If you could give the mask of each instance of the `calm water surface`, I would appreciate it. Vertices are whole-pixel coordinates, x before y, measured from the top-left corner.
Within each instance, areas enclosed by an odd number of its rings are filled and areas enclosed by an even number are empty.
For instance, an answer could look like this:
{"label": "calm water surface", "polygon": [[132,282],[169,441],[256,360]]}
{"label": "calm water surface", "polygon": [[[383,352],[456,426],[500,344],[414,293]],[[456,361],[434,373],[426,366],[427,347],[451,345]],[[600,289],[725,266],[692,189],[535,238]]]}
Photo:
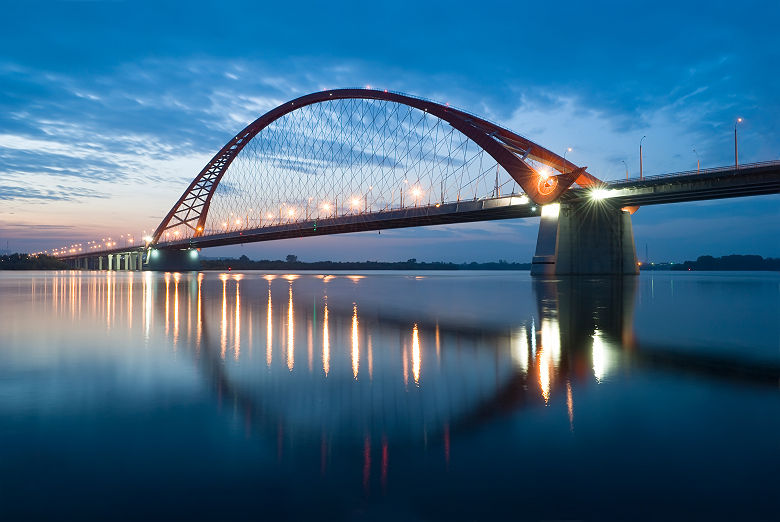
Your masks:
{"label": "calm water surface", "polygon": [[630,278],[534,281],[527,273],[371,273],[349,274],[27,272],[0,275],[0,519],[161,519],[537,520],[670,519],[777,520],[780,512],[780,273],[653,273]]}

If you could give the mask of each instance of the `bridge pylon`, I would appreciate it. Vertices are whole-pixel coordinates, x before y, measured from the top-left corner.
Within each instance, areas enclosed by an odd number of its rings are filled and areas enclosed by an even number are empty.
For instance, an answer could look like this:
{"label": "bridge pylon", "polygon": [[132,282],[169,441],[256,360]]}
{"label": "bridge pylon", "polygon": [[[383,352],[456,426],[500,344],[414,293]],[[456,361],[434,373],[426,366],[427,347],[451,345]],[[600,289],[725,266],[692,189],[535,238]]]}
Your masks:
{"label": "bridge pylon", "polygon": [[634,275],[639,273],[630,213],[612,204],[607,200],[595,200],[582,203],[557,203],[543,207],[536,250],[532,263],[531,274],[535,276],[570,275]]}

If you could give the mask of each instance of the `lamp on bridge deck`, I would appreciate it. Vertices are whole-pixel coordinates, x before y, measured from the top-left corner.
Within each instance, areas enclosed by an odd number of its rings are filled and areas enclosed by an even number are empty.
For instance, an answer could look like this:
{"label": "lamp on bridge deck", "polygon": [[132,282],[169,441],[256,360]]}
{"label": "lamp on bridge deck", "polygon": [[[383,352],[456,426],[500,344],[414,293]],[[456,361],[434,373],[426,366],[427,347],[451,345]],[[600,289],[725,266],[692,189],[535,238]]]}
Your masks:
{"label": "lamp on bridge deck", "polygon": [[734,135],[735,157],[735,170],[739,170],[738,157],[738,141],[737,128],[738,124],[744,120],[740,117],[738,117],[735,122],[734,127]]}

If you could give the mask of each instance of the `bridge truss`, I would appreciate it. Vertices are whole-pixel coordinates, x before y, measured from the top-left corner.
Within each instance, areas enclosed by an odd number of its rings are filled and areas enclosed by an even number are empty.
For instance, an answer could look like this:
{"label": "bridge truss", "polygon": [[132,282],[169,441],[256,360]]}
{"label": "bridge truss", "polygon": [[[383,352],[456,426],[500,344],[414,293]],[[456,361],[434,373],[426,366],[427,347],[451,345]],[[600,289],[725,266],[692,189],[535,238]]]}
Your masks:
{"label": "bridge truss", "polygon": [[233,137],[212,159],[196,177],[156,230],[151,244],[179,243],[190,239],[224,235],[313,221],[383,214],[397,210],[430,207],[523,194],[538,205],[556,201],[574,182],[583,187],[601,184],[585,170],[525,138],[495,124],[449,106],[401,94],[369,89],[340,89],[309,94],[286,103],[266,113]]}

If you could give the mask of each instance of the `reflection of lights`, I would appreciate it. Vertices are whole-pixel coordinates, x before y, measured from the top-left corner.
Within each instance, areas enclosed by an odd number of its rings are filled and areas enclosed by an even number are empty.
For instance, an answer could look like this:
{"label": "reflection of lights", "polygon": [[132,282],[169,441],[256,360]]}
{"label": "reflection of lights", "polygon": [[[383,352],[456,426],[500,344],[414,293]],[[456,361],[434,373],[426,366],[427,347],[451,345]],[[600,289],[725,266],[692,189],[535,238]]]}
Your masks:
{"label": "reflection of lights", "polygon": [[288,368],[291,372],[294,367],[294,320],[293,301],[292,282],[290,282],[289,289],[287,328],[288,328],[287,335],[287,362]]}
{"label": "reflection of lights", "polygon": [[236,282],[236,293],[235,312],[234,355],[235,360],[239,360],[240,350],[240,340],[241,336],[240,329],[240,312],[241,308],[240,301],[240,281],[242,276],[239,274],[233,276]]}
{"label": "reflection of lights", "polygon": [[226,274],[221,274],[219,276],[223,283],[222,296],[222,306],[221,329],[221,340],[220,344],[221,346],[221,350],[220,354],[222,359],[224,359],[226,350],[227,320],[227,314],[226,285],[228,277]]}
{"label": "reflection of lights", "polygon": [[272,348],[273,336],[272,313],[272,299],[270,282],[269,280],[268,292],[267,315],[267,336],[266,359],[267,366],[270,367],[272,360]]}
{"label": "reflection of lights", "polygon": [[557,318],[542,318],[541,325],[541,344],[547,351],[551,359],[556,366],[559,363],[561,354],[560,331],[559,324]]}
{"label": "reflection of lights", "polygon": [[353,375],[355,379],[357,379],[359,367],[359,355],[358,332],[358,320],[356,307],[353,303],[352,330],[352,363]]}
{"label": "reflection of lights", "polygon": [[566,384],[567,388],[567,410],[570,423],[570,428],[573,432],[573,400],[571,384],[568,380]]}
{"label": "reflection of lights", "polygon": [[181,276],[178,272],[174,274],[174,322],[173,341],[175,346],[178,340],[179,320],[179,284]]}
{"label": "reflection of lights", "polygon": [[515,332],[511,337],[510,348],[511,357],[517,367],[518,366],[524,374],[527,373],[529,361],[529,349],[527,337],[527,332],[525,326],[522,326],[519,331]]}
{"label": "reflection of lights", "polygon": [[560,204],[556,203],[542,206],[541,213],[542,217],[555,217],[559,215],[560,209]]}
{"label": "reflection of lights", "polygon": [[322,356],[323,360],[323,370],[327,378],[329,371],[330,354],[329,339],[328,314],[327,302],[324,306],[323,331],[323,352]]}
{"label": "reflection of lights", "polygon": [[543,347],[539,349],[537,356],[537,365],[539,373],[539,382],[542,395],[546,405],[548,403],[550,395],[550,380],[551,368],[549,351]]}
{"label": "reflection of lights", "polygon": [[593,369],[596,380],[600,383],[611,369],[612,358],[608,346],[603,337],[603,335],[599,330],[595,330],[592,336],[593,340],[592,353]]}
{"label": "reflection of lights", "polygon": [[421,359],[419,338],[417,325],[415,324],[413,328],[412,343],[412,371],[414,380],[416,384],[419,384],[420,374]]}

